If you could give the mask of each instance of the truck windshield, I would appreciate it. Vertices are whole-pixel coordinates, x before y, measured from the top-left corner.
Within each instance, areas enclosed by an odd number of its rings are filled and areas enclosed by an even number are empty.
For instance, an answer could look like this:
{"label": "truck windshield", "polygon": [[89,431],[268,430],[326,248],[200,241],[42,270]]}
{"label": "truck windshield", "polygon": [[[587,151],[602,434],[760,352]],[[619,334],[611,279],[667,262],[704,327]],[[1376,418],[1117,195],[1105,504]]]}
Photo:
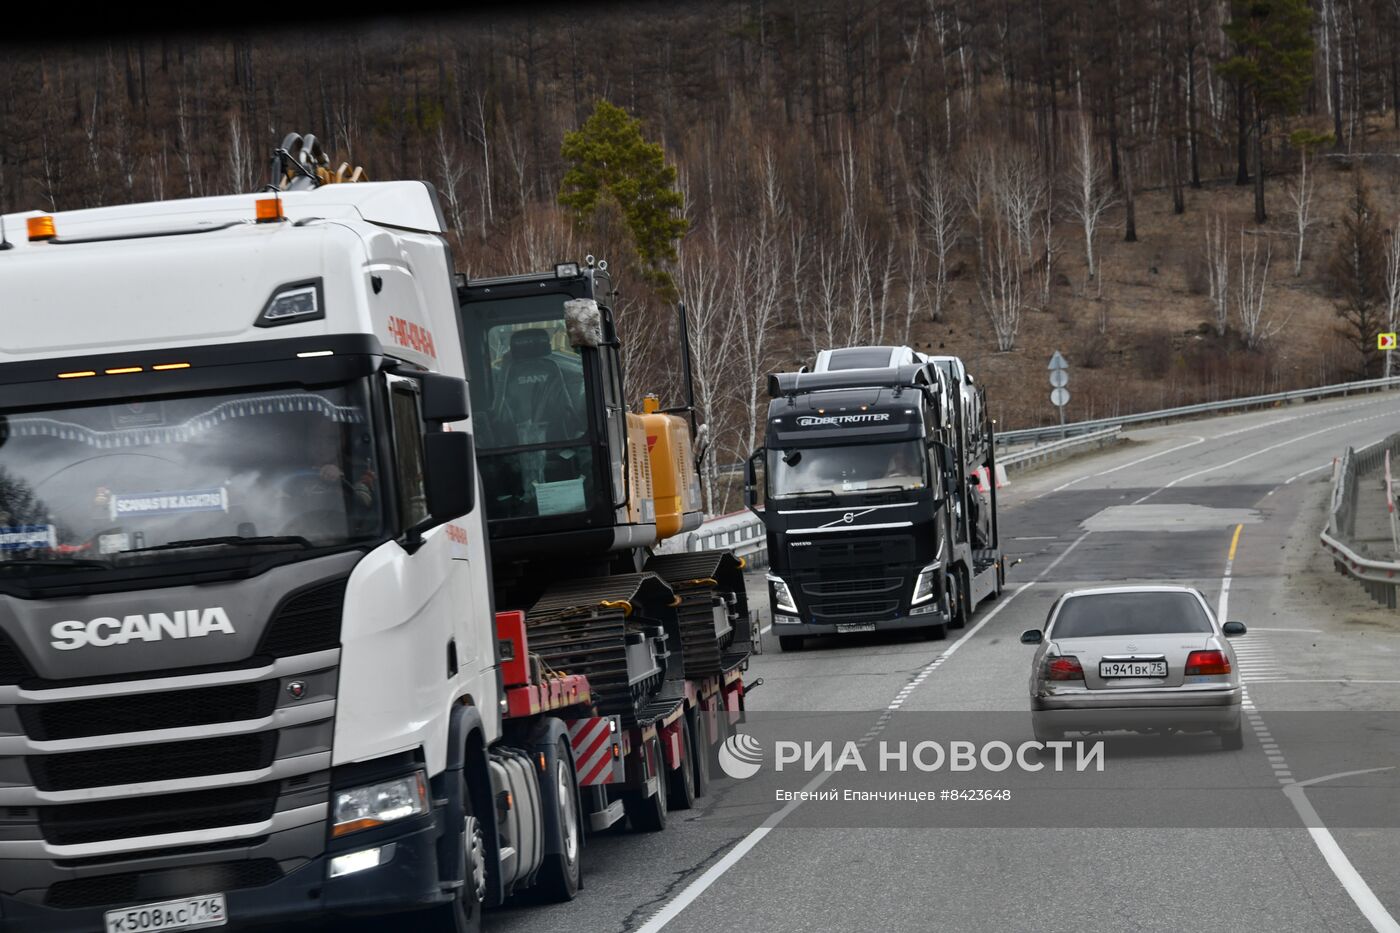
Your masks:
{"label": "truck windshield", "polygon": [[551,294],[473,303],[468,307],[468,353],[472,361],[472,404],[478,460],[489,518],[498,519],[530,517],[585,511],[593,496],[592,448],[587,442],[588,418],[583,357],[569,340],[564,313],[565,294]]}
{"label": "truck windshield", "polygon": [[927,482],[926,456],[922,442],[912,440],[886,443],[769,451],[767,467],[771,497],[778,498],[808,494],[839,494],[879,490],[923,489]]}
{"label": "truck windshield", "polygon": [[369,414],[368,383],[361,381],[345,386],[310,390],[278,389],[61,408],[0,416],[0,574],[44,573],[63,567],[98,568],[187,558],[192,548],[285,545],[324,546],[377,537],[381,530],[380,486]]}

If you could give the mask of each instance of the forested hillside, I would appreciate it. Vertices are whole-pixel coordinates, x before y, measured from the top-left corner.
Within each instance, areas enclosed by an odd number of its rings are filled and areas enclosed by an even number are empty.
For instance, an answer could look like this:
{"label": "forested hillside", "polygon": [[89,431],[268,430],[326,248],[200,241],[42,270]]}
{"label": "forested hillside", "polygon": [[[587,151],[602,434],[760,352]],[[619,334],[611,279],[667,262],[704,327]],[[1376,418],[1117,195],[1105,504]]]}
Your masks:
{"label": "forested hillside", "polygon": [[[316,132],[336,158],[364,166],[371,178],[427,178],[440,190],[460,268],[474,275],[524,271],[595,253],[616,271],[633,389],[676,394],[673,315],[666,297],[672,282],[692,313],[699,401],[723,463],[741,459],[754,443],[763,373],[797,366],[826,345],[905,342],[963,356],[984,382],[1003,426],[1052,422],[1044,362],[1059,348],[1072,362],[1070,419],[1381,374],[1374,332],[1394,329],[1400,301],[1400,257],[1391,235],[1400,219],[1400,6],[1389,0],[765,0],[635,3],[235,34],[169,35],[9,47],[0,77],[0,210],[53,209],[250,190],[266,182],[267,154],[287,131]],[[565,134],[582,126],[601,98],[627,110],[675,168],[685,233],[658,260],[663,276],[645,275],[626,216],[607,197],[584,213],[560,203]]]}

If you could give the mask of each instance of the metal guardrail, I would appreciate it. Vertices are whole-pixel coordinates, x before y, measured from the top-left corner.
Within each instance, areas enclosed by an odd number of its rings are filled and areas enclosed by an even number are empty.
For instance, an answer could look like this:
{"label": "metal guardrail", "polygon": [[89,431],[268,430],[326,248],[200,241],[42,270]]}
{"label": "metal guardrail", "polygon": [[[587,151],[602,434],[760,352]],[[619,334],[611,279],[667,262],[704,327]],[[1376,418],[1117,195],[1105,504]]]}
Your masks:
{"label": "metal guardrail", "polygon": [[1285,401],[1341,395],[1357,392],[1400,387],[1400,376],[1386,379],[1374,379],[1198,404],[1067,424],[1063,426],[1051,426],[998,432],[996,436],[998,444],[1011,443],[1080,434],[1109,426],[1168,420],[1179,417],[1264,405]]}
{"label": "metal guardrail", "polygon": [[[721,549],[729,549],[746,560],[748,566],[756,568],[767,566],[767,539],[762,520],[746,509],[704,521],[699,529],[669,539],[657,549],[659,553],[669,553]],[[999,460],[999,465],[1010,467],[1031,465],[1069,451],[1117,437],[1121,432],[1121,427],[1114,426],[1093,433],[1056,441],[1007,455]]]}
{"label": "metal guardrail", "polygon": [[1361,474],[1372,472],[1382,465],[1389,456],[1400,455],[1400,432],[1358,450],[1348,448],[1338,460],[1334,469],[1333,486],[1326,525],[1319,535],[1323,548],[1331,554],[1336,569],[1359,580],[1376,601],[1392,609],[1397,608],[1397,590],[1400,586],[1400,562],[1377,560],[1357,553],[1350,545],[1355,532],[1358,482]]}
{"label": "metal guardrail", "polygon": [[999,456],[997,462],[1008,469],[1015,467],[1021,468],[1051,459],[1061,454],[1108,440],[1116,440],[1122,432],[1121,426],[1115,425],[1110,428],[1055,441]]}

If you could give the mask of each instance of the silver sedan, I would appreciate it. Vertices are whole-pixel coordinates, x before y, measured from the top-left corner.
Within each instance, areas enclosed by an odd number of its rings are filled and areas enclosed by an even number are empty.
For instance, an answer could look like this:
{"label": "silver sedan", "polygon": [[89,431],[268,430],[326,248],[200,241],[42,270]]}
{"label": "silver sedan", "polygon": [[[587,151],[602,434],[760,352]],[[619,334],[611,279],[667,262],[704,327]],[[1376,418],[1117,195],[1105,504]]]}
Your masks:
{"label": "silver sedan", "polygon": [[1132,731],[1161,733],[1215,732],[1226,749],[1242,748],[1241,693],[1236,660],[1228,639],[1246,633],[1243,622],[1218,622],[1201,592],[1191,587],[1138,585],[1068,591],[1052,606],[1043,630],[1031,629],[1021,635],[1021,642],[1037,646],[1030,679],[1032,726],[1038,741],[1061,739],[1066,732]]}

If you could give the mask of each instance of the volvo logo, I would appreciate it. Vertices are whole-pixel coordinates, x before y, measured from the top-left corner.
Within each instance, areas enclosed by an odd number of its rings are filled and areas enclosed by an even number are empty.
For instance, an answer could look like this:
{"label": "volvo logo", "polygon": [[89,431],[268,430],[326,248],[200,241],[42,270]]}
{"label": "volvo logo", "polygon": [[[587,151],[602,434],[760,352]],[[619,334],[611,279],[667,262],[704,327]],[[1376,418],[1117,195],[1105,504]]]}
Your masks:
{"label": "volvo logo", "polygon": [[848,512],[843,515],[843,521],[848,524],[854,521],[854,513]]}

